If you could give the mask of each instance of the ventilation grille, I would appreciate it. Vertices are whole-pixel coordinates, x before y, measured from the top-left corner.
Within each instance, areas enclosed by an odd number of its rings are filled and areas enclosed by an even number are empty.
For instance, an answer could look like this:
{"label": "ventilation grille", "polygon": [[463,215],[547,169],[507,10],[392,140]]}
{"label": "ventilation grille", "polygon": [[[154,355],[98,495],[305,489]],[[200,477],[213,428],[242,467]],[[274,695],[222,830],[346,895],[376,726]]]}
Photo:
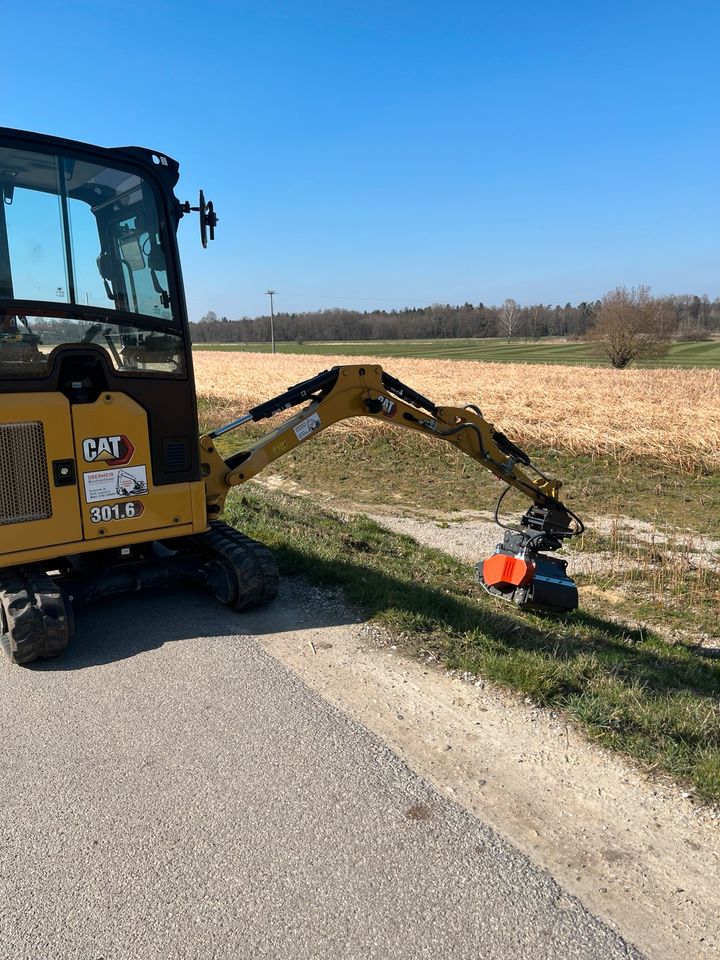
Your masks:
{"label": "ventilation grille", "polygon": [[0,424],[0,525],[12,524],[49,518],[52,514],[52,509],[43,425],[39,422]]}
{"label": "ventilation grille", "polygon": [[163,468],[166,473],[175,473],[188,471],[191,467],[190,448],[190,442],[187,437],[163,438]]}

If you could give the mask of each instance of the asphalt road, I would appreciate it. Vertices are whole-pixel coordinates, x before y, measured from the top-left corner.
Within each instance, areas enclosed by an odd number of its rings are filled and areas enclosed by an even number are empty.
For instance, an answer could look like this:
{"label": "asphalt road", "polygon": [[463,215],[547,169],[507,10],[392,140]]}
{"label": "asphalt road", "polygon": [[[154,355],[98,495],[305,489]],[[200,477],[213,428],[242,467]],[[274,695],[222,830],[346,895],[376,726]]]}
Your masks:
{"label": "asphalt road", "polygon": [[4,733],[0,772],[0,959],[12,960],[184,960],[406,958],[510,958],[514,960],[637,957],[637,953],[484,824],[436,794],[375,737],[315,695],[264,651],[256,637],[312,621],[314,627],[341,622],[347,614],[332,604],[307,610],[299,586],[288,586],[272,610],[238,617],[199,593],[131,596],[79,611],[76,640],[66,658],[28,670],[0,662],[0,712]]}

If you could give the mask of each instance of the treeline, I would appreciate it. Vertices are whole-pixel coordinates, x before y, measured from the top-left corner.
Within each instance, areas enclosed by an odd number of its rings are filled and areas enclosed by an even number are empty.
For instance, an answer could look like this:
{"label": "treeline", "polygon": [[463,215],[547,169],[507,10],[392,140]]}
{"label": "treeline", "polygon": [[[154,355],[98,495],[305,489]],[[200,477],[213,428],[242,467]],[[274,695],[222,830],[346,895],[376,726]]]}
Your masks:
{"label": "treeline", "polygon": [[[282,341],[318,341],[509,337],[532,339],[551,337],[583,338],[594,324],[601,301],[562,306],[538,304],[522,306],[509,299],[501,307],[467,303],[458,306],[437,304],[425,307],[396,310],[356,311],[337,308],[312,312],[276,314],[274,320],[275,339]],[[703,339],[720,331],[720,297],[711,301],[707,296],[681,295],[662,298],[664,322],[673,336],[682,339]],[[210,343],[262,342],[270,340],[270,315],[232,320],[210,312],[190,326],[193,341]]]}

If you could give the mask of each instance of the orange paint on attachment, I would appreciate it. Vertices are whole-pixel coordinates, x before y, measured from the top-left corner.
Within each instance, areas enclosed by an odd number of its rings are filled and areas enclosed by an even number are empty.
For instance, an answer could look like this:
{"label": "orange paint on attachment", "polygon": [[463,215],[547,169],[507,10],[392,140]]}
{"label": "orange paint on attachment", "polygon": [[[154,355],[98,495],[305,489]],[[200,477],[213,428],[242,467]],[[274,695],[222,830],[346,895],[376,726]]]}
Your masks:
{"label": "orange paint on attachment", "polygon": [[536,567],[534,563],[520,558],[498,553],[483,561],[483,579],[488,586],[503,585],[521,587],[529,585],[534,575]]}

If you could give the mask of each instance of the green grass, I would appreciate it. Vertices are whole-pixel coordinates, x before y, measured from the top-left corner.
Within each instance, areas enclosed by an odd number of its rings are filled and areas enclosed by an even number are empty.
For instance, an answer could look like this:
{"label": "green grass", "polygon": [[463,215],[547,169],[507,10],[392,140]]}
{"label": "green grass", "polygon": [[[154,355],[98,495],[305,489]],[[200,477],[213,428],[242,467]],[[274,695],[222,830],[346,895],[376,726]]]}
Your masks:
{"label": "green grass", "polygon": [[569,545],[566,556],[573,570],[573,552],[594,553],[601,552],[605,558],[611,558],[594,574],[575,574],[584,604],[598,596],[613,613],[614,618],[642,624],[668,637],[699,648],[699,640],[716,635],[720,606],[720,555],[713,564],[706,554],[702,562],[688,549],[683,539],[671,535],[665,543],[658,537],[655,543],[649,543],[634,536],[632,531],[623,531],[611,537],[598,535],[592,531]]}
{"label": "green grass", "polygon": [[470,671],[530,696],[536,703],[563,710],[602,744],[621,751],[692,786],[706,800],[720,801],[720,660],[705,659],[684,643],[670,643],[652,632],[619,624],[607,618],[603,608],[586,608],[561,618],[541,617],[489,599],[475,583],[472,568],[436,551],[422,547],[410,538],[390,533],[362,516],[347,521],[317,508],[309,512],[306,499],[267,493],[253,485],[231,495],[226,515],[230,522],[274,548],[282,573],[307,576],[314,582],[342,585],[348,598],[399,636],[408,649],[419,655],[431,651],[449,667]]}
{"label": "green grass", "polygon": [[[549,450],[529,450],[533,460],[547,472],[564,480],[563,499],[587,522],[588,532],[581,542],[570,544],[570,557],[575,548],[614,557],[598,575],[580,578],[581,582],[603,592],[616,615],[648,624],[667,635],[681,635],[689,642],[698,643],[703,634],[715,636],[720,608],[720,576],[693,561],[692,555],[677,557],[692,539],[699,546],[703,537],[720,540],[720,474],[687,474],[643,457],[620,463],[609,457],[598,458]],[[270,468],[308,492],[318,502],[344,503],[369,512],[385,508],[396,514],[435,511],[449,520],[467,510],[492,511],[502,487],[492,474],[451,447],[392,430],[370,437],[330,431],[295,449]],[[656,529],[656,545],[647,545],[630,531],[601,536],[593,528],[592,517],[641,519]],[[225,456],[252,443],[263,431],[258,425],[246,433],[239,431],[217,442]],[[529,504],[526,498],[513,492],[504,500],[503,517],[517,520]],[[675,543],[674,556],[662,545],[665,538]],[[202,406],[203,420],[211,411]]]}
{"label": "green grass", "polygon": [[[262,493],[253,483],[231,497],[228,514],[232,522],[275,548],[285,573],[302,573],[317,581],[343,585],[349,597],[393,631],[411,651],[431,650],[450,666],[474,671],[529,695],[541,703],[563,709],[602,742],[691,783],[702,797],[720,801],[720,664],[697,646],[702,634],[716,635],[720,604],[720,577],[715,571],[669,560],[660,549],[589,532],[582,549],[614,553],[631,567],[619,573],[578,576],[583,610],[566,618],[551,621],[489,600],[474,583],[470,567],[384,530],[362,517],[345,522],[319,508],[325,496],[334,507],[343,501],[369,511],[387,506],[397,513],[427,509],[443,512],[451,522],[454,511],[491,509],[502,487],[488,472],[450,447],[392,430],[369,438],[330,430],[282,458],[273,469],[311,494],[299,499]],[[720,528],[720,475],[686,474],[645,458],[624,462],[547,450],[530,451],[539,466],[566,481],[562,496],[582,517],[624,515],[654,523],[659,533],[687,529],[718,539]],[[249,444],[264,431],[256,425],[223,438],[218,445],[225,455]],[[508,497],[508,512],[517,518],[527,506],[525,497]],[[211,407],[201,405],[201,420],[213,420]]]}
{"label": "green grass", "polygon": [[[482,339],[392,340],[381,341],[296,342],[277,342],[278,353],[325,355],[406,357],[556,364],[606,366],[607,362],[594,344],[586,342],[564,342],[555,339],[535,342],[516,340],[508,344],[505,339],[486,338]],[[704,342],[673,343],[662,359],[638,364],[645,367],[720,368],[720,339]],[[194,344],[195,350],[236,350],[256,352],[270,352],[270,343],[248,344]]]}

